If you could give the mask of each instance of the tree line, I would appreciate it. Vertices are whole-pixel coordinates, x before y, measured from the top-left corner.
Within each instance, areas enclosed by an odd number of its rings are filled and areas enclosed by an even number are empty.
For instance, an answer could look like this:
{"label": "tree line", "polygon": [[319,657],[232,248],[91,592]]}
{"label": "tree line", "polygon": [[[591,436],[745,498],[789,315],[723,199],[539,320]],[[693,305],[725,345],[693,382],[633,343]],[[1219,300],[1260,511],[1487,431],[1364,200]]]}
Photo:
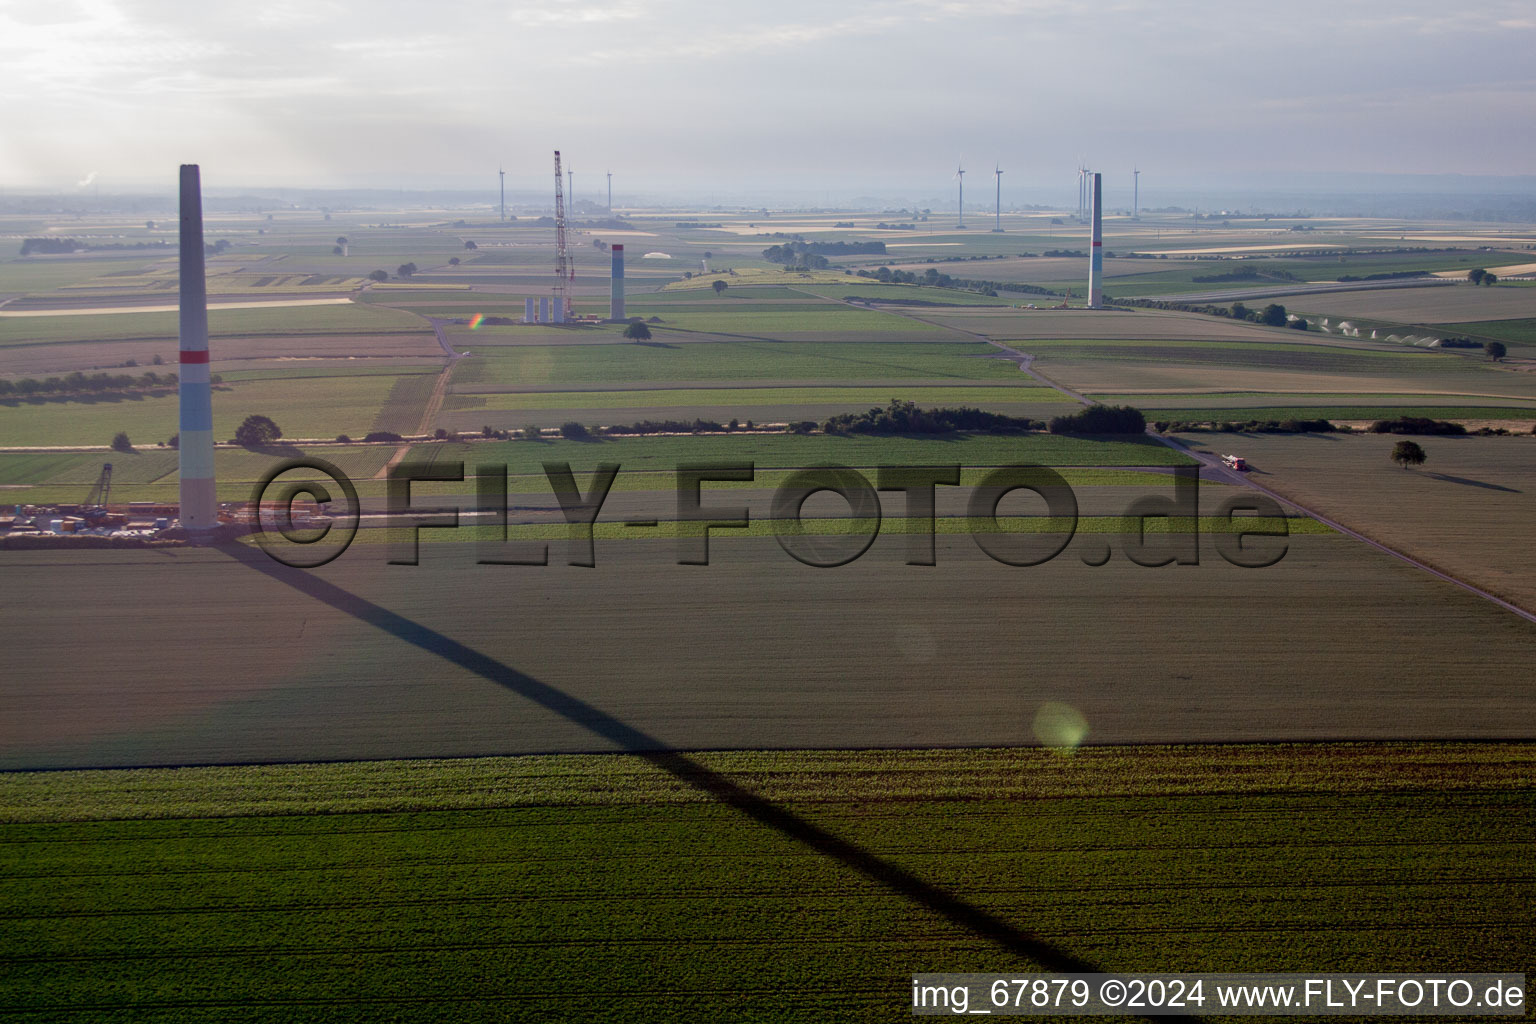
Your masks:
{"label": "tree line", "polygon": [[[174,387],[180,382],[175,372],[158,373],[150,371],[141,375],[97,373],[90,375],[77,371],[62,377],[55,376],[43,379],[23,378],[13,381],[0,378],[0,398],[81,395],[96,395]],[[221,374],[210,374],[211,384],[222,384]]]}

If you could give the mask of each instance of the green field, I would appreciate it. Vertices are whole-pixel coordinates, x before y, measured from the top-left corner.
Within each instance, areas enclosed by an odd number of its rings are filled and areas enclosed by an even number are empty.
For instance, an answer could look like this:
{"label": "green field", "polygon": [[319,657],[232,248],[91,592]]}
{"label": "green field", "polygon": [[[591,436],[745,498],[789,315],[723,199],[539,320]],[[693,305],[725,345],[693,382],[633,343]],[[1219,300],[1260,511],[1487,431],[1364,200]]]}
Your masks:
{"label": "green field", "polygon": [[44,293],[91,280],[103,274],[119,272],[145,265],[153,260],[154,256],[143,254],[132,254],[120,258],[75,260],[21,258],[0,260],[0,295]]}
{"label": "green field", "polygon": [[730,436],[616,438],[598,441],[547,440],[422,446],[434,459],[508,465],[511,473],[540,473],[544,461],[570,461],[574,466],[617,461],[627,470],[673,472],[679,462],[749,461],[765,469],[833,464],[860,467],[884,465],[941,465],[990,466],[1020,464],[1060,466],[1165,466],[1190,464],[1187,456],[1148,438],[1094,439],[1042,434],[1018,435],[954,435],[935,438],[766,434]]}
{"label": "green field", "polygon": [[[506,465],[514,482],[520,477],[535,479],[537,489],[545,488],[543,462],[568,461],[582,473],[598,462],[618,462],[624,469],[615,488],[671,488],[679,462],[752,461],[774,486],[783,477],[771,471],[830,463],[862,467],[885,465],[961,465],[967,467],[1030,464],[1088,468],[1077,481],[1103,484],[1102,471],[1090,467],[1184,465],[1188,457],[1151,440],[1097,440],[1036,434],[1021,436],[958,435],[929,439],[754,434],[734,436],[635,437],[592,441],[562,440],[421,444],[412,448],[415,461],[465,462],[470,475],[478,465]],[[0,453],[0,485],[14,489],[0,492],[0,503],[79,502],[97,477],[103,461],[114,464],[114,500],[176,500],[178,484],[176,453],[152,448],[132,453]],[[266,453],[222,448],[215,451],[220,501],[247,501],[253,483],[280,460],[295,454],[311,454],[329,460],[350,476],[363,497],[383,497],[386,482],[372,479],[396,449],[392,446],[315,447]],[[457,493],[461,488],[423,486],[419,493]],[[1147,482],[1139,476],[1121,478],[1128,483]]]}
{"label": "green field", "polygon": [[781,312],[733,313],[726,308],[714,313],[666,313],[662,325],[651,325],[660,332],[679,331],[771,338],[804,333],[827,334],[838,332],[857,335],[906,334],[945,334],[942,330],[889,314],[828,303],[823,306],[792,306]]}
{"label": "green field", "polygon": [[[1083,749],[1070,759],[1042,751],[944,751],[559,757],[0,776],[7,824],[0,825],[0,999],[19,1019],[329,1021],[406,1017],[439,1020],[904,1020],[914,971],[1139,971],[1445,971],[1507,971],[1532,960],[1525,861],[1534,833],[1530,750],[1523,746],[1406,746]],[[1018,941],[982,935],[958,907],[978,908],[1017,931]]]}
{"label": "green field", "polygon": [[1536,345],[1536,318],[1491,321],[1475,321],[1458,323],[1454,326],[1457,333],[1491,338],[1519,345]]}
{"label": "green field", "polygon": [[[1004,292],[997,296],[988,296],[978,292],[918,285],[892,284],[880,284],[865,278],[856,278],[844,284],[806,286],[802,291],[832,299],[873,299],[885,302],[908,302],[966,306],[1009,306],[1037,300],[1043,297],[1027,293]],[[988,278],[984,264],[979,264],[969,272],[962,267],[954,271],[954,276]]]}
{"label": "green field", "polygon": [[[209,310],[209,326],[212,336],[359,333],[421,332],[425,325],[413,314],[378,306],[351,303],[343,305],[329,305]],[[70,316],[0,317],[0,346],[36,344],[65,341],[116,340],[134,338],[175,338],[177,334],[176,312],[137,312]]]}
{"label": "green field", "polygon": [[988,406],[1013,403],[1062,403],[1063,395],[1053,389],[1042,387],[969,387],[893,385],[861,388],[815,387],[784,388],[758,387],[626,390],[622,391],[522,392],[490,396],[456,395],[444,406],[451,411],[487,408],[514,410],[630,409],[640,407],[656,409],[658,419],[703,406],[727,406],[743,408],[796,406],[816,404],[841,405],[854,410],[887,405],[893,397],[916,401],[923,406]]}
{"label": "green field", "polygon": [[545,389],[561,385],[699,381],[723,382],[778,381],[943,380],[1033,383],[992,345],[970,342],[837,343],[769,342],[744,341],[676,346],[623,344],[568,346],[543,345],[482,349],[456,366],[452,391],[461,394],[495,391]]}
{"label": "green field", "polygon": [[[416,389],[423,380],[429,392],[433,378],[430,373],[399,376],[316,377],[296,380],[253,380],[220,386],[213,400],[215,437],[220,440],[232,438],[239,423],[249,414],[269,415],[289,437],[333,437],[344,432],[359,437],[369,432],[399,380]],[[17,401],[0,403],[0,443],[14,447],[108,444],[117,431],[125,431],[136,446],[154,445],[178,433],[178,399],[174,390],[150,394],[82,401]],[[417,404],[411,430],[421,414]]]}

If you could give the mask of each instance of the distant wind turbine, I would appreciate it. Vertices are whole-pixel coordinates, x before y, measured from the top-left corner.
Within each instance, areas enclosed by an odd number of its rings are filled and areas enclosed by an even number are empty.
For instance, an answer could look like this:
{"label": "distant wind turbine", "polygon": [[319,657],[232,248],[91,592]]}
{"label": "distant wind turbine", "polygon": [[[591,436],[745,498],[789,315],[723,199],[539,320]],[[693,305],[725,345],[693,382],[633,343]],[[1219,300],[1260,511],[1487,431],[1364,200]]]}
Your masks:
{"label": "distant wind turbine", "polygon": [[995,226],[993,230],[994,233],[1002,233],[1000,218],[1000,190],[1001,174],[1005,173],[1000,169],[1000,165],[996,165],[994,173],[996,180],[996,217]]}
{"label": "distant wind turbine", "polygon": [[958,184],[958,206],[959,212],[957,228],[962,229],[966,227],[963,220],[963,177],[965,173],[962,160],[958,166],[954,178]]}

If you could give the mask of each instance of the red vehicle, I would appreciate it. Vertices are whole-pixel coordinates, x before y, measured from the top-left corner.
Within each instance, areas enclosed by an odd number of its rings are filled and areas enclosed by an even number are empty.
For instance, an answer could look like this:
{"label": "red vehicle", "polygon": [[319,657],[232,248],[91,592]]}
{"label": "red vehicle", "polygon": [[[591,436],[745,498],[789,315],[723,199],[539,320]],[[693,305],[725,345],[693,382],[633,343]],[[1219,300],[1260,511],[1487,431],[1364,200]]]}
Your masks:
{"label": "red vehicle", "polygon": [[1222,460],[1225,465],[1230,468],[1239,471],[1247,471],[1248,467],[1245,459],[1239,456],[1231,455],[1223,455]]}

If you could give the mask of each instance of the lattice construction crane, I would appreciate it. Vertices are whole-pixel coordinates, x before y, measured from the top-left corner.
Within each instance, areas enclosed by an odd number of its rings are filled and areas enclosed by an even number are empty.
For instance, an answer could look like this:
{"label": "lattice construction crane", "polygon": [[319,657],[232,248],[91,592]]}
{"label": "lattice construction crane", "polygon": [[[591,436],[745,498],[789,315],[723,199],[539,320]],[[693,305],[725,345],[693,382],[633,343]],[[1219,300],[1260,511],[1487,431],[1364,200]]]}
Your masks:
{"label": "lattice construction crane", "polygon": [[554,305],[559,312],[559,320],[568,320],[573,312],[574,264],[569,257],[567,251],[566,226],[563,183],[560,151],[554,151],[555,203],[556,237],[557,248],[556,259],[556,279],[554,287]]}
{"label": "lattice construction crane", "polygon": [[107,504],[109,499],[113,468],[111,463],[104,463],[100,473],[92,487],[83,504],[89,506],[103,506]]}

